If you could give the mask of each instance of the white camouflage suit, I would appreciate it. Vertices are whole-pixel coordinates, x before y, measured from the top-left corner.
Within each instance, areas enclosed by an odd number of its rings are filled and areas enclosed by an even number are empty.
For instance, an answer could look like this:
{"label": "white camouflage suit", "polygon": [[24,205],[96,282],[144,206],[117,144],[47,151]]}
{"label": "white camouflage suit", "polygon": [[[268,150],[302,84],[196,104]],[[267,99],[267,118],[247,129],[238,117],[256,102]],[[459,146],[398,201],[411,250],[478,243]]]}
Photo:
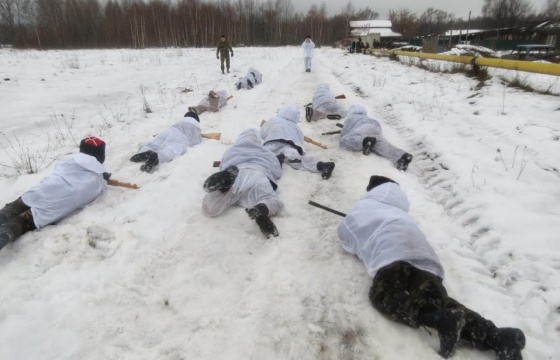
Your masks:
{"label": "white camouflage suit", "polygon": [[407,152],[390,144],[382,135],[382,129],[378,121],[368,117],[365,107],[358,105],[352,105],[348,111],[340,137],[340,146],[351,151],[362,151],[363,147],[363,141],[365,137],[375,137],[376,141],[372,150],[377,154],[390,160],[395,164]]}
{"label": "white camouflage suit", "polygon": [[218,216],[231,206],[236,205],[249,209],[260,203],[267,205],[270,217],[279,214],[285,207],[276,194],[271,183],[281,179],[281,167],[276,155],[264,147],[257,129],[250,129],[241,133],[235,143],[225,152],[221,161],[220,172],[231,166],[237,166],[239,172],[232,186],[227,192],[215,191],[206,194],[203,200],[203,212],[205,216],[212,217]]}
{"label": "white camouflage suit", "polygon": [[315,45],[313,41],[309,38],[308,38],[303,42],[302,46],[304,62],[305,70],[311,70],[313,53],[313,48],[315,48]]}
{"label": "white camouflage suit", "polygon": [[238,90],[242,88],[245,89],[251,89],[258,84],[262,83],[262,74],[257,70],[253,67],[250,67],[246,75],[238,80],[235,85]]}
{"label": "white camouflage suit", "polygon": [[163,163],[172,161],[176,157],[185,153],[188,147],[193,146],[201,142],[202,140],[199,122],[191,117],[184,117],[175,124],[161,132],[153,139],[141,145],[138,151],[140,153],[151,150],[158,154],[159,163]]}
{"label": "white camouflage suit", "polygon": [[304,136],[298,125],[300,113],[292,104],[286,104],[281,107],[276,116],[270,119],[261,127],[260,134],[264,142],[264,147],[268,149],[277,155],[284,154],[288,165],[297,170],[306,170],[312,172],[320,172],[317,168],[318,158],[310,156],[304,156],[305,151],[303,147]]}
{"label": "white camouflage suit", "polygon": [[318,120],[326,118],[329,114],[337,114],[341,116],[341,117],[345,117],[346,111],[343,107],[338,104],[336,98],[330,90],[329,84],[324,83],[320,83],[317,87],[314,93],[312,101],[312,107],[313,111],[312,120]]}
{"label": "white camouflage suit", "polygon": [[36,229],[39,229],[61,219],[76,210],[85,206],[94,200],[106,190],[107,184],[102,175],[106,170],[102,164],[94,157],[83,153],[73,155],[67,159],[60,161],[55,165],[51,174],[46,177],[38,184],[26,191],[21,197],[24,204],[30,207]]}
{"label": "white camouflage suit", "polygon": [[227,99],[228,95],[227,91],[223,90],[215,91],[219,98],[214,98],[210,96],[205,97],[200,101],[198,105],[193,107],[197,114],[201,114],[206,111],[215,112],[219,111],[219,110],[227,105]]}

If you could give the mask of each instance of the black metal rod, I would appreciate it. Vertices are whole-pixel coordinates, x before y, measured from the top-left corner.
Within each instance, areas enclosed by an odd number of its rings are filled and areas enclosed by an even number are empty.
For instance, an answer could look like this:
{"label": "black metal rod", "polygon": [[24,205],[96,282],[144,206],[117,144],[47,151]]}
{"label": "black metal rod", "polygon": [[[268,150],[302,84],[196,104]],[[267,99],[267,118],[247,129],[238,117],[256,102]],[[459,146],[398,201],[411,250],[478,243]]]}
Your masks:
{"label": "black metal rod", "polygon": [[324,210],[340,216],[345,217],[346,215],[346,214],[330,208],[322,205],[310,200],[308,203],[311,205]]}
{"label": "black metal rod", "polygon": [[336,123],[336,126],[342,128],[343,128],[343,124],[339,123]]}
{"label": "black metal rod", "polygon": [[337,130],[339,131],[326,132],[321,134],[322,135],[327,135],[340,134],[341,132],[341,130]]}

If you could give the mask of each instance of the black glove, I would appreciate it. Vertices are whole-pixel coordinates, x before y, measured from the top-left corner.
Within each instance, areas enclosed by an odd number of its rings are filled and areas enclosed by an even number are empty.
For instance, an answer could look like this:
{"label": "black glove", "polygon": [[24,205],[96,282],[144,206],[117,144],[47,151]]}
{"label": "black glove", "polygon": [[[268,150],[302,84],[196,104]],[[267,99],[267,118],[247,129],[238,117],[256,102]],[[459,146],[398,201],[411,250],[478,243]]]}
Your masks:
{"label": "black glove", "polygon": [[232,51],[231,56],[232,58],[234,55]]}
{"label": "black glove", "polygon": [[217,55],[217,59],[219,60],[219,55]]}
{"label": "black glove", "polygon": [[107,172],[105,172],[101,175],[103,175],[103,179],[106,181],[108,181],[110,178],[112,174]]}

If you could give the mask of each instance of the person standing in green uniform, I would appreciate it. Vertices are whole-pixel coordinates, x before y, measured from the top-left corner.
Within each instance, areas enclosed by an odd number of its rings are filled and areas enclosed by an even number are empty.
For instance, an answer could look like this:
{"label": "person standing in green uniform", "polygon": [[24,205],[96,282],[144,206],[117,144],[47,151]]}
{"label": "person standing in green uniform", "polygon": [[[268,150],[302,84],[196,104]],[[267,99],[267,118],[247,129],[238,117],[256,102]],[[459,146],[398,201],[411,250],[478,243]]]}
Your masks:
{"label": "person standing in green uniform", "polygon": [[230,54],[229,54],[231,51],[231,57],[235,56],[234,55],[233,50],[229,43],[226,39],[226,35],[221,35],[221,37],[220,41],[217,46],[217,53],[216,51],[217,59],[221,59],[221,69],[223,74],[224,72],[224,60],[226,63],[227,72],[229,73],[230,65]]}

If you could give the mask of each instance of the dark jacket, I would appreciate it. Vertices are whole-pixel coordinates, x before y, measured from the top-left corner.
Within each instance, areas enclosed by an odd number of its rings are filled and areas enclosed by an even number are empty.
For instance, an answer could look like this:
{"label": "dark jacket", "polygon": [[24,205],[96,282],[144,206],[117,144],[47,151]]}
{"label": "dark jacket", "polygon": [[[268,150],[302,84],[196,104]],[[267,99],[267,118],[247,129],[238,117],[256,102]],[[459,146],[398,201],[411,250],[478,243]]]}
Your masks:
{"label": "dark jacket", "polygon": [[220,41],[217,46],[217,51],[216,55],[220,54],[222,58],[223,57],[229,57],[229,53],[228,50],[230,51],[232,56],[233,56],[233,50],[228,41],[223,42],[221,41]]}

